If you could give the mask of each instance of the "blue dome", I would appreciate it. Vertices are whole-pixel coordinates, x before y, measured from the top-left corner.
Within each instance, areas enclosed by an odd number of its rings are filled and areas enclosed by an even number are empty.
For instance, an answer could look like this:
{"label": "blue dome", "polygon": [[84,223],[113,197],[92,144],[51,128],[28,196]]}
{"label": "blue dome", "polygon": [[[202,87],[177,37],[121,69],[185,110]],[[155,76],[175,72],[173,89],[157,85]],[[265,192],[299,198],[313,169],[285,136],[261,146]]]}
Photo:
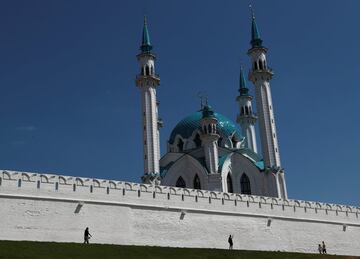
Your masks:
{"label": "blue dome", "polygon": [[[183,138],[187,139],[192,135],[195,130],[201,130],[201,120],[203,115],[202,110],[190,115],[186,117],[177,124],[173,130],[170,136],[169,143],[173,145],[176,135],[180,135]],[[214,116],[217,120],[217,130],[219,135],[224,139],[225,139],[233,135],[234,131],[237,139],[242,140],[243,138],[240,129],[229,119],[221,114],[214,112]]]}

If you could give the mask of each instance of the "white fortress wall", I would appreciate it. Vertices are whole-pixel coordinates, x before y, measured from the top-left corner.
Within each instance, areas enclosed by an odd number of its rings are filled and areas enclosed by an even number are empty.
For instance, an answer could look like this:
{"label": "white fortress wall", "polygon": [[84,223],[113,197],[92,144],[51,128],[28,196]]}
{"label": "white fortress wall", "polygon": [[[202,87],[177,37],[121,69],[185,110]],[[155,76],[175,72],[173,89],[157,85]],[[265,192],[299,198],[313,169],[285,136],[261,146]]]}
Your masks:
{"label": "white fortress wall", "polygon": [[106,180],[0,170],[0,240],[26,240],[68,242],[82,242],[84,228],[88,226],[93,237],[90,242],[99,243],[183,247],[228,248],[227,238],[230,233],[234,235],[234,248],[238,249],[287,251],[317,253],[317,244],[324,240],[327,245],[328,253],[360,256],[360,208],[356,207],[303,201],[195,190]]}

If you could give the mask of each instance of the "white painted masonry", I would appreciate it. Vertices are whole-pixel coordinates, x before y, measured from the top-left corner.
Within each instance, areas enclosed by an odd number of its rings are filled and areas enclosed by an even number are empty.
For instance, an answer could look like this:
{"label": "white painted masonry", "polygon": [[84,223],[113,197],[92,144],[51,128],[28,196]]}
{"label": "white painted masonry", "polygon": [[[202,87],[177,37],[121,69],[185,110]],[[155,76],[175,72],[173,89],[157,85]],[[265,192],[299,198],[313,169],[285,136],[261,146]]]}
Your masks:
{"label": "white painted masonry", "polygon": [[360,208],[356,207],[303,201],[187,189],[96,179],[12,171],[0,171],[0,215],[1,219],[0,232],[0,240],[27,240],[69,242],[82,242],[84,227],[89,227],[93,237],[92,242],[98,243],[184,247],[227,248],[227,235],[234,234],[234,249],[295,251],[296,252],[317,253],[317,244],[324,240],[327,245],[328,253],[360,256]]}

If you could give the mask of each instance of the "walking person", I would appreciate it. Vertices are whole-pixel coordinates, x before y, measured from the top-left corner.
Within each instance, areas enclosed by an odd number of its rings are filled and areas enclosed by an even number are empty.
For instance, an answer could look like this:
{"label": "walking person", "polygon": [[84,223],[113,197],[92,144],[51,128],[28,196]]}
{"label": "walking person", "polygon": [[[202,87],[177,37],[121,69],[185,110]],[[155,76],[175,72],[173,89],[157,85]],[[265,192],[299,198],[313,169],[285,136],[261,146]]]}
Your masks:
{"label": "walking person", "polygon": [[323,249],[322,248],[321,244],[318,244],[318,248],[319,254],[322,254]]}
{"label": "walking person", "polygon": [[229,246],[229,250],[232,250],[233,248],[233,238],[230,234],[228,240]]}
{"label": "walking person", "polygon": [[323,254],[327,254],[326,246],[323,240],[322,243],[322,252]]}
{"label": "walking person", "polygon": [[87,226],[84,233],[84,244],[89,244],[89,240],[91,236],[92,237],[93,236],[89,233],[89,229]]}

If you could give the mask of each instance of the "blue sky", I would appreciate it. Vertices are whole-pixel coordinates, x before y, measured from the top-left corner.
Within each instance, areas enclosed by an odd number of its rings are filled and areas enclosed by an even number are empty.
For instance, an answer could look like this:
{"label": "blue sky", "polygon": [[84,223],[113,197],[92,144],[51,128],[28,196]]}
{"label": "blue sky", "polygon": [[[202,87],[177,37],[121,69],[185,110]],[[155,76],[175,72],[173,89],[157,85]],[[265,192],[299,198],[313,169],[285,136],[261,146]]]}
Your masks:
{"label": "blue sky", "polygon": [[[15,0],[0,2],[0,168],[131,181],[139,181],[142,174],[142,154],[140,94],[134,83],[135,76],[139,70],[136,59],[140,43],[143,15],[147,14],[152,43],[158,57],[157,70],[161,78],[161,85],[158,89],[161,116],[166,124],[161,133],[162,155],[166,150],[166,141],[178,121],[199,108],[198,91],[206,92],[210,103],[215,110],[235,120],[238,109],[235,99],[237,94],[240,61],[248,71],[249,59],[246,54],[250,38],[250,15],[247,1],[91,1],[87,0],[67,1],[44,0],[40,1]],[[293,198],[359,205],[360,189],[359,151],[360,143],[359,89],[360,55],[358,50],[360,35],[358,31],[360,2],[355,0],[337,1],[251,1],[255,9],[259,29],[265,45],[269,49],[268,62],[276,74],[271,83],[282,163],[286,171],[289,196]]]}

